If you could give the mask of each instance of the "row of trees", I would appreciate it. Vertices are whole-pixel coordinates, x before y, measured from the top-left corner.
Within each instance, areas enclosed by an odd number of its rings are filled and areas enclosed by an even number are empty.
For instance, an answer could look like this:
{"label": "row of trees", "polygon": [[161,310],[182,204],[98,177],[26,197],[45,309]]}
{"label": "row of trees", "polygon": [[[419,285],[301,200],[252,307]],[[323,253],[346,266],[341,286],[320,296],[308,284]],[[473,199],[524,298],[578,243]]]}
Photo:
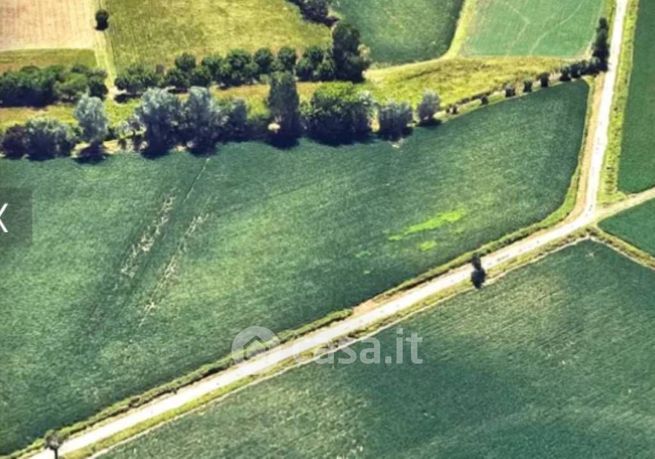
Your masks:
{"label": "row of trees", "polygon": [[361,44],[359,32],[352,26],[346,23],[339,23],[333,30],[333,44],[331,48],[312,46],[306,49],[299,61],[295,48],[283,47],[275,55],[269,48],[262,48],[253,54],[241,49],[232,50],[225,55],[213,54],[206,57],[198,64],[196,57],[188,53],[184,53],[176,58],[174,67],[166,70],[161,66],[150,68],[140,64],[132,65],[118,75],[115,81],[116,87],[132,95],[140,95],[147,89],[156,87],[171,88],[182,92],[193,86],[207,87],[214,83],[223,88],[269,81],[272,74],[278,72],[287,72],[295,74],[301,81],[324,81],[343,80],[357,82],[363,80],[363,74],[370,64],[366,51]]}
{"label": "row of trees", "polygon": [[16,159],[26,156],[38,160],[69,156],[76,144],[80,141],[86,141],[89,145],[84,154],[95,156],[100,154],[102,145],[109,132],[109,126],[103,103],[100,98],[83,95],[75,107],[74,115],[78,123],[75,129],[67,124],[55,119],[43,117],[31,119],[24,125],[16,125],[9,128],[2,137],[0,144],[4,153],[7,157]]}
{"label": "row of trees", "polygon": [[[25,124],[11,127],[5,132],[0,144],[5,155],[12,158],[46,159],[70,155],[76,144],[81,141],[87,144],[81,156],[97,158],[102,155],[103,142],[109,138],[117,138],[125,149],[129,140],[133,148],[151,156],[160,155],[181,144],[197,154],[212,151],[219,142],[267,137],[274,144],[292,144],[305,133],[316,140],[332,144],[353,142],[370,134],[374,114],[377,109],[380,135],[385,138],[398,138],[407,132],[414,119],[413,111],[409,104],[392,102],[377,105],[369,93],[360,91],[350,82],[326,83],[318,88],[308,103],[301,104],[295,78],[289,72],[273,74],[267,103],[270,113],[258,123],[248,118],[248,107],[243,100],[216,100],[207,88],[193,86],[184,100],[162,88],[151,88],[145,92],[134,114],[130,119],[110,128],[102,99],[85,95],[77,103],[74,114],[77,124],[73,127],[56,119],[46,118],[32,119]],[[430,123],[439,110],[440,102],[436,94],[427,92],[416,111],[420,123]]]}
{"label": "row of trees", "polygon": [[61,66],[51,66],[44,68],[40,68],[32,66],[25,67],[17,71],[10,71],[3,73],[0,77],[0,106],[44,106],[58,101],[69,102],[76,101],[84,94],[89,94],[96,97],[104,98],[108,91],[105,85],[106,74],[103,70],[93,69],[83,65],[76,65],[68,68]]}

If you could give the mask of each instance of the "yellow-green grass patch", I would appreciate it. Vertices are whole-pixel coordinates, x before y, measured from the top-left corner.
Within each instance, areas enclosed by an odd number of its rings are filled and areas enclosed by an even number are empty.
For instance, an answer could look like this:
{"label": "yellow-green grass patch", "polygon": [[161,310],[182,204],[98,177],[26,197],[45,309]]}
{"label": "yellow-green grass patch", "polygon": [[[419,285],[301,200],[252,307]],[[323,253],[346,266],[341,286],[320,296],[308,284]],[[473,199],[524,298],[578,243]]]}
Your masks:
{"label": "yellow-green grass patch", "polygon": [[291,46],[300,50],[310,45],[326,45],[330,43],[330,31],[326,26],[305,21],[296,6],[287,0],[220,0],[212,1],[182,0],[173,2],[166,0],[105,0],[105,4],[111,15],[110,26],[108,30],[116,66],[119,70],[132,63],[139,62],[154,65],[159,64],[170,65],[176,55],[188,51],[200,57],[214,52],[225,53],[231,49],[240,48],[253,52],[259,48],[266,47],[276,50],[283,46]]}

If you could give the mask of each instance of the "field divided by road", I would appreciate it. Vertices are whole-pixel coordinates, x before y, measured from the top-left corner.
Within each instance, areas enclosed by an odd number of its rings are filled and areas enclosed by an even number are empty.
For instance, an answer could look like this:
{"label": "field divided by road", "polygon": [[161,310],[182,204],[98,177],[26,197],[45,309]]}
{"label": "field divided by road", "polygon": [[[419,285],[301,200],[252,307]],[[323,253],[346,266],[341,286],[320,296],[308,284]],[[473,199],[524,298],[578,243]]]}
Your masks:
{"label": "field divided by road", "polygon": [[455,40],[453,52],[462,55],[493,56],[549,56],[567,58],[581,57],[588,49],[594,34],[594,30],[605,4],[604,0],[581,0],[577,1],[563,0],[544,1],[538,0],[468,0]]}
{"label": "field divided by road", "polygon": [[287,0],[220,0],[211,2],[190,0],[172,2],[165,0],[144,0],[137,2],[130,0],[104,0],[112,16],[109,32],[116,65],[119,70],[134,62],[170,65],[175,56],[183,52],[191,52],[200,57],[215,52],[225,53],[231,49],[240,48],[253,52],[262,47],[269,47],[276,50],[283,46],[291,46],[300,50],[312,44],[327,44],[331,41],[328,27],[303,20],[297,7]]}
{"label": "field divided by road", "polygon": [[304,141],[292,150],[278,150],[262,144],[246,143],[224,146],[214,157],[202,158],[177,153],[152,161],[125,153],[93,166],[66,159],[43,162],[0,161],[0,180],[4,186],[34,190],[34,239],[31,247],[14,247],[0,254],[4,319],[0,324],[0,360],[4,362],[0,378],[3,415],[0,421],[1,452],[11,451],[42,435],[46,430],[85,419],[105,406],[173,379],[228,354],[232,338],[243,328],[257,324],[278,331],[299,327],[333,311],[352,306],[472,249],[545,218],[562,204],[577,165],[585,119],[588,88],[583,81],[481,109],[436,127],[418,129],[399,145],[375,141],[336,148]]}
{"label": "field divided by road", "polygon": [[638,248],[655,256],[655,201],[650,201],[637,207],[625,211],[601,223],[601,228],[611,234],[623,239]]}
{"label": "field divided by road", "polygon": [[432,59],[439,57],[447,51],[455,31],[463,0],[419,0],[410,2],[402,0],[389,0],[382,2],[375,0],[335,0],[331,5],[344,19],[352,23],[361,31],[363,43],[369,47],[373,61],[393,64]]}
{"label": "field divided by road", "polygon": [[631,193],[642,191],[655,186],[655,148],[652,141],[651,129],[655,122],[655,61],[653,57],[655,53],[655,44],[652,39],[652,34],[655,27],[655,3],[647,0],[639,0],[637,26],[634,46],[633,65],[629,86],[629,93],[626,111],[623,120],[623,132],[620,161],[619,176],[619,191]]}
{"label": "field divided by road", "polygon": [[[655,448],[655,391],[652,384],[655,367],[651,358],[655,337],[651,332],[655,322],[655,273],[622,256],[605,246],[588,241],[565,249],[527,267],[511,273],[481,291],[461,295],[379,334],[381,357],[395,355],[400,326],[405,337],[415,333],[423,340],[417,347],[421,365],[409,364],[411,348],[404,343],[404,364],[310,364],[247,389],[192,414],[165,425],[104,455],[102,459],[133,459],[145,457],[458,457],[562,457],[647,457]],[[361,342],[353,347],[358,353],[372,345]]]}

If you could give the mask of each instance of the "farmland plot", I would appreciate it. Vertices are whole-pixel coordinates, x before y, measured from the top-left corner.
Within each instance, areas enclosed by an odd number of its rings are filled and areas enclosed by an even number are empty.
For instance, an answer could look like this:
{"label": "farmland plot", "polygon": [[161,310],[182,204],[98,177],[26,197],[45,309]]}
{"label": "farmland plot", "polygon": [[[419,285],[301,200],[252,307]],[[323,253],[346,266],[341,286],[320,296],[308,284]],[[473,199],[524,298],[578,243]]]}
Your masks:
{"label": "farmland plot", "polygon": [[119,70],[134,62],[153,64],[171,64],[175,56],[183,52],[191,52],[200,57],[213,52],[225,53],[231,49],[240,48],[253,52],[262,47],[269,47],[276,50],[283,46],[291,46],[300,50],[312,44],[325,45],[330,44],[330,33],[328,27],[303,20],[297,7],[287,0],[220,0],[216,1],[202,0],[143,0],[136,2],[132,0],[105,0],[112,17],[109,31],[116,64]]}
{"label": "farmland plot", "polygon": [[75,2],[68,0],[3,0],[0,4],[0,51],[26,49],[93,48],[93,18],[86,1],[80,2]]}
{"label": "farmland plot", "polygon": [[610,233],[655,256],[655,201],[651,201],[636,207],[628,210],[601,223],[601,228]]}
{"label": "farmland plot", "polygon": [[378,0],[335,0],[332,4],[333,8],[348,21],[354,24],[361,32],[363,42],[370,48],[373,61],[389,63],[401,63],[438,58],[447,51],[452,41],[463,0],[421,0],[409,2],[404,0],[389,0],[382,2]]}
{"label": "farmland plot", "polygon": [[633,65],[630,80],[628,101],[624,119],[619,175],[619,190],[630,193],[642,191],[651,187],[655,186],[655,150],[653,146],[651,131],[655,121],[655,61],[653,57],[655,53],[655,44],[652,39],[652,34],[655,29],[655,3],[647,0],[640,0],[639,5]]}
{"label": "farmland plot", "polygon": [[39,162],[0,160],[0,184],[34,190],[34,241],[29,248],[14,247],[0,253],[0,277],[2,281],[0,336],[1,452],[8,452],[26,444],[49,429],[85,419],[105,406],[163,383],[226,355],[233,337],[246,326],[259,325],[278,331],[295,328],[346,307],[352,306],[485,243],[543,219],[561,205],[576,167],[584,128],[588,87],[581,81],[481,109],[437,127],[420,129],[398,145],[377,141],[334,148],[305,141],[292,150],[280,150],[258,143],[230,144],[208,159],[177,153],[152,161],[128,153],[91,166],[67,159]]}
{"label": "farmland plot", "polygon": [[463,55],[494,56],[550,56],[568,58],[581,57],[588,49],[594,34],[594,30],[604,5],[604,0],[581,0],[577,1],[563,0],[546,1],[538,0],[471,0],[457,36],[456,51]]}
{"label": "farmland plot", "polygon": [[[106,459],[226,457],[491,457],[514,458],[537,457],[649,457],[655,448],[655,401],[653,352],[655,319],[654,272],[630,261],[603,245],[585,241],[510,274],[479,292],[461,295],[379,334],[381,356],[396,356],[397,336],[423,338],[417,347],[420,364],[410,364],[411,345],[404,343],[402,364],[310,364],[236,393],[217,403],[165,425],[101,457]],[[353,346],[359,355],[372,344],[362,343]]]}

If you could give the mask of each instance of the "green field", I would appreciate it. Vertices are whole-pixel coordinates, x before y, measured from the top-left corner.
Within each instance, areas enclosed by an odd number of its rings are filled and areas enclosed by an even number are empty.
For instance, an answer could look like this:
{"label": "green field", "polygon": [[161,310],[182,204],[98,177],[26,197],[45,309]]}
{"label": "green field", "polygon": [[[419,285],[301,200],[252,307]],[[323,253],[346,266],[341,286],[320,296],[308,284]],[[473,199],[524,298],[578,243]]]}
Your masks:
{"label": "green field", "polygon": [[620,214],[602,222],[600,226],[604,230],[655,256],[655,201],[649,201],[649,202],[628,210]]}
{"label": "green field", "polygon": [[630,79],[629,94],[624,121],[619,174],[619,190],[626,192],[638,192],[655,186],[655,151],[650,133],[651,128],[655,123],[655,62],[653,58],[655,54],[655,44],[652,39],[652,32],[655,27],[655,2],[642,0],[639,4],[632,73]]}
{"label": "green field", "polygon": [[93,68],[97,65],[94,51],[87,49],[44,49],[42,50],[34,50],[4,51],[0,52],[0,72],[11,70],[16,70],[26,66],[38,66],[61,65],[68,66],[76,64],[83,64]]}
{"label": "green field", "polygon": [[[403,337],[414,333],[423,338],[418,354],[424,364],[354,364],[350,365],[310,364],[240,392],[218,403],[166,425],[101,457],[115,459],[154,457],[169,458],[225,457],[384,457],[466,458],[477,457],[517,458],[534,457],[578,458],[585,457],[650,457],[655,449],[655,402],[653,350],[655,319],[655,274],[600,244],[583,242],[509,275],[478,293],[465,294],[402,323]],[[397,327],[380,333],[382,356],[395,355]],[[407,363],[411,354],[407,343],[403,355]],[[357,344],[355,350],[370,348],[370,344]]]}
{"label": "green field", "polygon": [[218,0],[213,2],[188,0],[172,2],[165,0],[105,0],[107,7],[111,14],[111,25],[109,31],[116,66],[120,69],[134,62],[142,62],[150,64],[170,64],[175,56],[183,52],[191,52],[200,57],[213,52],[226,53],[229,49],[239,48],[254,51],[261,47],[269,47],[276,50],[283,46],[291,46],[300,50],[312,44],[329,44],[330,32],[325,26],[304,21],[297,7],[287,0]]}
{"label": "green field", "polygon": [[587,50],[594,35],[594,30],[606,0],[581,0],[577,1],[563,0],[546,1],[538,0],[470,0],[467,5],[455,39],[453,51],[463,55],[494,56],[514,55],[519,56],[553,56],[567,58],[581,57]]}
{"label": "green field", "polygon": [[0,390],[3,412],[0,422],[0,452],[10,451],[43,434],[48,429],[84,419],[113,402],[168,381],[225,355],[236,332],[255,324],[279,331],[295,328],[340,309],[357,304],[458,255],[545,218],[562,204],[577,163],[585,119],[588,86],[581,81],[478,110],[434,128],[419,128],[399,146],[377,141],[335,148],[304,141],[293,150],[277,150],[263,144],[245,143],[226,146],[209,159],[176,153],[153,161],[125,153],[97,165],[84,165],[68,159],[39,162],[0,160],[0,184],[34,189],[34,241],[30,248],[13,247],[0,254],[3,320],[0,324]]}
{"label": "green field", "polygon": [[417,0],[410,2],[403,0],[389,0],[382,2],[375,0],[334,0],[331,7],[360,30],[364,44],[369,47],[374,61],[389,63],[401,63],[431,59],[441,56],[448,50],[455,31],[463,0]]}

